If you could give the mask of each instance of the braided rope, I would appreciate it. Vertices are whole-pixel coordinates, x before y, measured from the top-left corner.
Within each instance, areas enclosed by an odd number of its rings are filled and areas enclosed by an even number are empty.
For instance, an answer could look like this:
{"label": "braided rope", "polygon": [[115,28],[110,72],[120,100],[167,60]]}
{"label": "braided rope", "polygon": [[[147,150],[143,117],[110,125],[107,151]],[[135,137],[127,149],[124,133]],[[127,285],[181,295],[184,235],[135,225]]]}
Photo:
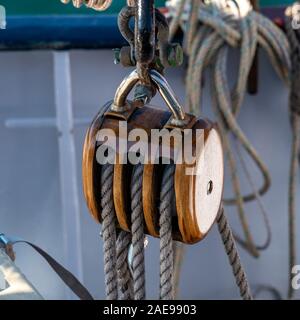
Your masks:
{"label": "braided rope", "polygon": [[289,180],[289,200],[288,204],[289,216],[289,273],[288,296],[289,300],[293,298],[295,290],[292,286],[292,278],[293,276],[291,271],[296,263],[297,254],[296,253],[296,193],[298,169],[299,169],[298,159],[300,148],[300,89],[299,85],[300,73],[300,50],[299,31],[294,30],[292,26],[293,19],[299,19],[299,9],[300,3],[296,2],[286,10],[286,21],[285,25],[289,41],[290,41],[291,49],[292,70],[291,75],[292,81],[290,95],[290,112],[292,132],[292,141]]}
{"label": "braided rope", "polygon": [[220,212],[217,219],[218,229],[220,233],[230,264],[232,268],[236,283],[240,291],[241,297],[245,300],[252,300],[250,289],[246,275],[241,263],[240,259],[235,243],[234,238],[227,219],[223,208],[221,208]]}
{"label": "braided rope", "polygon": [[172,228],[172,208],[171,206],[175,191],[174,190],[174,182],[175,164],[170,164],[165,167],[162,178],[160,197],[160,204],[159,208],[160,216],[159,220],[160,232],[160,300],[171,300],[174,298],[173,285],[173,251]]}
{"label": "braided rope", "polygon": [[104,262],[105,284],[106,298],[109,300],[114,300],[118,299],[117,275],[116,266],[116,217],[114,208],[113,197],[113,176],[114,166],[110,164],[102,165],[101,178],[101,196],[102,218],[103,252],[104,250]]}
{"label": "braided rope", "polygon": [[131,274],[130,269],[128,262],[128,255],[129,249],[131,242],[132,237],[130,233],[122,230],[119,234],[117,238],[116,247],[117,262],[116,262],[118,274],[118,280],[119,292],[121,293],[120,300],[133,300],[133,287]]}
{"label": "braided rope", "polygon": [[136,164],[133,169],[131,184],[131,217],[132,249],[132,274],[133,278],[134,300],[144,300],[146,296],[145,289],[145,272],[144,249],[144,220],[142,204],[142,193],[143,171],[143,164]]}

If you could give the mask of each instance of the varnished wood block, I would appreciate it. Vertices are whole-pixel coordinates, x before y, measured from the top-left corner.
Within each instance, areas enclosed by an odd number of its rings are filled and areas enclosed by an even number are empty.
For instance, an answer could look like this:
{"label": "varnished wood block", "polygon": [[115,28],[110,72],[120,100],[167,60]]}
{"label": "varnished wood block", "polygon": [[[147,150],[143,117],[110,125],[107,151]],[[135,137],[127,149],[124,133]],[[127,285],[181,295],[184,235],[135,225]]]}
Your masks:
{"label": "varnished wood block", "polygon": [[[192,130],[192,143],[195,160],[192,164],[176,164],[175,179],[175,199],[173,219],[173,239],[187,243],[194,243],[203,239],[210,229],[216,218],[221,201],[223,188],[223,155],[220,137],[214,124],[207,120],[190,118],[189,126]],[[101,222],[100,192],[101,188],[100,183],[101,165],[97,163],[96,158],[97,145],[96,136],[100,129],[111,129],[116,135],[118,140],[119,132],[119,122],[123,118],[107,113],[104,118],[102,110],[93,121],[86,135],[84,146],[82,167],[83,171],[83,184],[85,197],[91,214],[97,221]],[[159,196],[161,184],[163,165],[148,163],[144,164],[143,179],[142,200],[145,222],[145,232],[155,237],[159,237]],[[130,183],[133,165],[129,163],[125,164],[117,162],[114,167],[113,195],[116,214],[120,228],[130,232]],[[127,119],[127,132],[139,128],[145,130],[149,138],[149,149],[150,143],[151,129],[161,129],[168,125],[171,112],[146,106],[139,108],[133,105],[134,110]],[[200,148],[196,151],[196,139],[201,139]],[[200,136],[194,134],[198,128],[201,132]],[[171,149],[176,150],[176,146],[171,144]],[[119,145],[125,142],[119,139]],[[157,145],[158,152],[162,145]],[[117,153],[117,158],[123,156]]]}
{"label": "varnished wood block", "polygon": [[83,190],[87,205],[90,212],[93,217],[97,222],[101,222],[101,214],[99,198],[100,186],[100,165],[96,161],[96,137],[97,133],[101,127],[104,119],[104,114],[108,108],[112,104],[109,102],[103,106],[97,115],[96,115],[87,131],[85,138],[83,149],[82,166],[82,170]]}
{"label": "varnished wood block", "polygon": [[223,164],[223,153],[221,141],[219,134],[216,128],[209,122],[205,124],[203,121],[199,121],[194,128],[197,127],[204,130],[200,145],[202,145],[197,155],[194,165],[180,164],[176,165],[175,180],[176,210],[177,208],[178,223],[183,242],[188,243],[194,243],[203,239],[209,231],[214,223],[218,213],[221,202],[223,190],[224,169]]}

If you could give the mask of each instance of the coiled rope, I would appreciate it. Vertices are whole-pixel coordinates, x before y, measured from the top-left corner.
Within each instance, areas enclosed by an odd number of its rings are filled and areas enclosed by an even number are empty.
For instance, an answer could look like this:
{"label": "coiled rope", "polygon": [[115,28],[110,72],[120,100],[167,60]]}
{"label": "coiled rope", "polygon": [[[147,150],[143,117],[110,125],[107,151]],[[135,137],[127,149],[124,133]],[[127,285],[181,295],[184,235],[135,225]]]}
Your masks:
{"label": "coiled rope", "polygon": [[[107,9],[111,5],[112,1],[113,0],[72,0],[72,4],[73,2],[74,7],[79,8],[83,5],[84,5],[89,8],[93,8],[95,10],[99,11],[103,11]],[[67,4],[71,1],[71,0],[61,0],[62,3]]]}
{"label": "coiled rope", "polygon": [[296,190],[299,164],[298,159],[300,148],[300,68],[300,32],[296,29],[292,28],[295,22],[299,23],[300,13],[300,2],[295,2],[294,4],[286,9],[285,15],[286,17],[285,26],[287,34],[291,47],[291,60],[292,62],[291,75],[290,106],[290,116],[292,132],[291,161],[290,159],[289,188],[289,201],[288,205],[289,209],[289,274],[288,297],[291,300],[294,296],[295,290],[292,286],[292,269],[296,263],[297,256],[296,255]]}
{"label": "coiled rope", "polygon": [[[268,189],[270,185],[270,176],[265,165],[254,148],[243,133],[236,120],[244,98],[250,69],[258,45],[266,51],[275,70],[284,82],[289,86],[290,54],[289,44],[283,32],[265,17],[253,11],[249,1],[217,0],[206,1],[205,4],[195,0],[172,0],[167,2],[171,15],[178,21],[182,28],[189,37],[189,41],[185,41],[185,51],[189,58],[189,64],[186,77],[187,105],[190,110],[198,113],[201,108],[201,86],[205,69],[209,68],[212,73],[212,84],[213,88],[212,99],[216,98],[216,105],[215,112],[219,120],[221,135],[227,141],[224,145],[228,160],[235,197],[234,199],[224,199],[224,204],[236,204],[245,239],[236,236],[237,241],[254,256],[258,257],[260,249],[265,249],[268,239],[264,245],[259,246],[255,244],[250,230],[244,208],[244,202],[256,199],[257,195],[263,195]],[[263,183],[259,190],[243,196],[241,190],[236,164],[229,138],[231,132],[243,147],[262,173]],[[228,85],[226,66],[229,47],[240,48],[240,59],[238,77],[232,91]],[[194,2],[198,3],[196,19],[195,18]],[[181,12],[177,9],[182,8]]]}

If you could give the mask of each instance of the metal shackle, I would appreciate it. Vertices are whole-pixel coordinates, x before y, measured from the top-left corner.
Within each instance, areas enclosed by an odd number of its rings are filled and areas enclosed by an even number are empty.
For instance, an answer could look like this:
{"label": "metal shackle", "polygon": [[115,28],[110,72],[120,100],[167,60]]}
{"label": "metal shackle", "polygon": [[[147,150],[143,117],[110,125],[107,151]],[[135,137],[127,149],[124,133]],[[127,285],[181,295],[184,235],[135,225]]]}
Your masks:
{"label": "metal shackle", "polygon": [[[185,125],[185,121],[186,117],[183,109],[170,86],[167,81],[160,73],[155,70],[150,70],[149,74],[152,81],[162,97],[171,112],[173,116],[171,123],[179,127]],[[128,95],[140,79],[137,70],[134,70],[124,79],[116,91],[114,99],[111,107],[111,111],[123,113],[126,109],[126,100]]]}

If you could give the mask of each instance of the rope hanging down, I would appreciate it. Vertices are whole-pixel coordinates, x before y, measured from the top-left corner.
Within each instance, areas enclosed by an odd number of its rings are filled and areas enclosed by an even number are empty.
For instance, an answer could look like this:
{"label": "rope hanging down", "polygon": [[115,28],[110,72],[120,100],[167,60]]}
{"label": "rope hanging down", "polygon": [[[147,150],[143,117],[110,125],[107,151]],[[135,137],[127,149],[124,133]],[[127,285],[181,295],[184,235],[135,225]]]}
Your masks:
{"label": "rope hanging down", "polygon": [[174,297],[173,287],[174,281],[173,276],[174,272],[173,268],[174,258],[173,248],[172,231],[172,211],[173,209],[172,204],[174,200],[174,196],[175,192],[174,188],[174,184],[175,164],[168,164],[164,169],[161,186],[160,199],[160,205],[159,209],[160,215],[159,221],[160,233],[160,299],[165,300],[172,300]]}
{"label": "rope hanging down", "polygon": [[[107,299],[117,300],[118,296],[116,271],[118,275],[119,292],[121,292],[120,300],[126,300],[130,299],[141,300],[146,298],[145,288],[144,238],[144,222],[142,206],[142,187],[143,165],[141,164],[134,166],[131,183],[131,201],[132,221],[131,234],[121,230],[116,240],[116,221],[112,195],[113,179],[113,165],[108,164],[103,166],[101,181],[102,186],[101,190],[102,218],[102,229],[104,248],[104,267]],[[163,175],[161,195],[160,216],[160,263],[161,267],[160,278],[160,299],[169,300],[173,298],[173,252],[172,229],[171,217],[172,213],[171,203],[173,199],[174,191],[174,177],[175,165],[167,166]],[[128,264],[129,247],[132,241],[132,278],[130,272],[130,268]]]}
{"label": "rope hanging down", "polygon": [[143,300],[146,298],[145,281],[145,272],[144,249],[144,218],[142,204],[142,195],[143,173],[143,164],[139,164],[134,166],[132,175],[131,186],[131,222],[132,244],[132,274],[133,278],[134,300]]}
{"label": "rope hanging down", "polygon": [[133,290],[132,277],[128,260],[129,253],[129,249],[131,244],[132,238],[131,233],[121,230],[117,238],[116,246],[117,264],[116,264],[118,275],[118,286],[120,294],[120,300],[133,300]]}
{"label": "rope hanging down", "polygon": [[300,7],[300,2],[296,2],[286,10],[286,21],[285,25],[288,37],[291,47],[291,60],[292,62],[290,100],[290,116],[292,131],[292,142],[289,179],[289,255],[289,275],[288,298],[292,299],[295,292],[292,286],[292,269],[296,262],[297,257],[296,252],[296,189],[299,165],[298,160],[300,149],[300,81],[299,83],[300,75],[300,32],[296,29],[293,28],[293,21],[299,21]]}
{"label": "rope hanging down", "polygon": [[[244,210],[244,202],[256,199],[257,195],[262,195],[268,190],[270,183],[270,178],[267,168],[239,126],[236,119],[239,113],[245,94],[250,69],[258,45],[266,51],[276,72],[288,86],[290,81],[289,76],[290,64],[289,45],[283,32],[265,17],[253,11],[249,1],[217,0],[206,1],[205,4],[195,0],[172,0],[167,2],[171,15],[176,23],[180,24],[186,35],[185,48],[186,53],[189,57],[189,63],[186,80],[187,100],[187,106],[193,111],[201,110],[201,86],[205,69],[210,68],[212,75],[211,79],[213,90],[211,90],[212,100],[216,98],[214,110],[219,120],[221,134],[224,139],[224,145],[228,160],[235,197],[234,199],[225,199],[224,204],[236,204],[245,237],[245,241],[236,236],[237,241],[243,245],[253,256],[258,256],[261,249],[265,249],[267,244],[260,246],[255,245]],[[237,139],[262,173],[263,183],[259,190],[247,195],[242,195],[236,167],[236,160],[233,155],[229,137],[230,132]],[[240,48],[240,59],[238,77],[232,91],[228,86],[226,67],[228,52],[228,48]]]}
{"label": "rope hanging down", "polygon": [[232,268],[236,283],[240,291],[241,297],[245,300],[252,300],[252,297],[246,274],[242,266],[238,252],[235,243],[233,235],[223,208],[221,208],[217,219],[218,229],[222,239],[225,249],[226,253],[228,256],[229,261]]}
{"label": "rope hanging down", "polygon": [[116,252],[116,221],[117,223],[115,212],[113,198],[113,176],[114,166],[110,164],[105,164],[107,165],[102,166],[101,175],[101,196],[102,218],[102,229],[103,243],[104,265],[106,299],[110,300],[114,300],[118,299],[117,271],[116,268],[117,263]]}
{"label": "rope hanging down", "polygon": [[[131,195],[131,234],[121,231],[117,239],[116,245],[114,245],[116,238],[116,220],[113,205],[113,165],[107,165],[103,167],[101,180],[102,188],[101,198],[102,208],[104,253],[106,288],[107,299],[118,299],[118,292],[115,279],[117,273],[113,269],[116,261],[118,272],[119,293],[121,292],[120,299],[130,299],[141,300],[146,298],[145,285],[144,237],[144,220],[142,202],[143,166],[141,163],[133,167],[130,187]],[[141,1],[141,7],[136,17],[136,27],[141,24],[146,28],[147,34],[141,34],[141,30],[136,28],[134,41],[135,47],[135,57],[140,78],[140,85],[146,89],[149,85],[149,66],[154,58],[154,48],[150,48],[155,31],[154,24],[155,20],[153,2],[148,3]],[[172,231],[170,204],[164,201],[171,198],[170,190],[163,187],[162,196],[163,201],[160,209],[161,259],[161,280],[160,295],[161,299],[170,299],[173,297],[172,286],[173,262]],[[132,250],[131,266],[129,266],[126,257],[129,257],[129,251],[130,241]],[[123,22],[121,32],[126,30],[127,20]],[[173,168],[171,168],[171,172],[166,177],[167,180],[171,179]],[[136,1],[127,1],[130,6],[136,5]],[[126,7],[124,12],[130,13],[130,7]],[[132,278],[129,271],[131,267]],[[146,14],[146,8],[150,13]],[[168,186],[169,182],[164,180]]]}

